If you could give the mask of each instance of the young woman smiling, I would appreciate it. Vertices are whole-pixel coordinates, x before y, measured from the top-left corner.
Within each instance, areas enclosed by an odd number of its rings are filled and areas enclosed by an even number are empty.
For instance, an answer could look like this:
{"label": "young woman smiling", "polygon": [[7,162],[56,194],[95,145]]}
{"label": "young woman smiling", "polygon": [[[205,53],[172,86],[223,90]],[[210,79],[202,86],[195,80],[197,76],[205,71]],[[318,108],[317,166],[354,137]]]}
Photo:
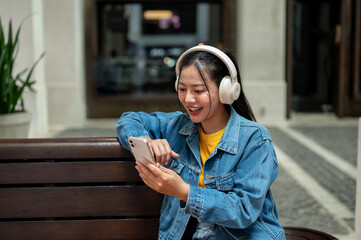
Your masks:
{"label": "young woman smiling", "polygon": [[117,124],[118,137],[123,147],[130,149],[127,140],[129,136],[146,138],[156,158],[156,165],[145,161],[145,165],[137,163],[136,168],[146,185],[158,192],[165,194],[160,216],[159,239],[285,239],[283,228],[279,222],[276,208],[270,188],[278,173],[278,164],[268,129],[255,122],[254,116],[243,92],[237,64],[233,57],[214,47],[201,45],[189,49],[180,56],[176,65],[177,79],[175,85],[179,100],[187,113],[180,112],[168,113],[157,112],[149,114],[142,112],[128,112],[123,114]]}
{"label": "young woman smiling", "polygon": [[220,102],[218,95],[218,87],[216,83],[210,80],[208,75],[205,71],[203,74],[206,78],[202,79],[199,70],[202,67],[195,67],[200,64],[198,63],[194,66],[187,66],[182,71],[182,77],[180,77],[178,95],[179,100],[183,105],[189,114],[191,120],[196,123],[200,123],[203,130],[207,135],[219,131],[225,127],[229,118],[229,114],[226,110],[225,106]]}

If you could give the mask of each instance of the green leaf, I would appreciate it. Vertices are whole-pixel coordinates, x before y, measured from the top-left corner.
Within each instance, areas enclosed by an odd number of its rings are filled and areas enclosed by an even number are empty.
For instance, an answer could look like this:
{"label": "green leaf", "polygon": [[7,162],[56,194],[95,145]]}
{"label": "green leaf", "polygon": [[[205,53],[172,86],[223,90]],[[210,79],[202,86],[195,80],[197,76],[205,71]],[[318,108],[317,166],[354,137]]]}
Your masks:
{"label": "green leaf", "polygon": [[11,19],[9,22],[7,35],[7,39],[5,39],[5,34],[1,19],[0,17],[0,114],[7,113],[11,113],[17,111],[24,111],[24,105],[23,94],[25,89],[35,92],[33,86],[36,81],[31,78],[34,70],[39,61],[42,59],[45,53],[41,54],[41,55],[29,69],[24,69],[13,75],[13,68],[15,64],[19,49],[19,38],[22,24],[25,20],[21,23],[15,32],[15,36],[13,36],[13,28]]}
{"label": "green leaf", "polygon": [[1,52],[4,47],[5,43],[5,39],[3,29],[1,18],[0,19],[0,50]]}

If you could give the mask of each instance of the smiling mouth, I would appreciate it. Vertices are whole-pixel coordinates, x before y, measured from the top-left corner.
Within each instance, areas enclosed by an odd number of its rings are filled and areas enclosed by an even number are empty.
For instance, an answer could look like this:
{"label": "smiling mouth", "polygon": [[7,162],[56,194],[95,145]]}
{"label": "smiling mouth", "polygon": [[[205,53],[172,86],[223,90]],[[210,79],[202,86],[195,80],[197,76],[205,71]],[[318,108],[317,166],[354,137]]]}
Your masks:
{"label": "smiling mouth", "polygon": [[190,115],[195,115],[199,113],[202,109],[202,107],[188,107],[188,111]]}
{"label": "smiling mouth", "polygon": [[188,107],[189,110],[193,112],[195,112],[201,110],[201,109],[199,106],[198,108],[194,107]]}

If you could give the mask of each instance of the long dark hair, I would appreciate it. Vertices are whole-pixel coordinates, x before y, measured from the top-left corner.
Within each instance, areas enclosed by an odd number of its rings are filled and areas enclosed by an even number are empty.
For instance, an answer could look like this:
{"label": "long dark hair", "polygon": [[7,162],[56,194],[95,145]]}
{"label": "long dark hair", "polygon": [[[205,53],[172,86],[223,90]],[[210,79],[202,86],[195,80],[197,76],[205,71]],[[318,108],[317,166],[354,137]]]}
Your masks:
{"label": "long dark hair", "polygon": [[[224,76],[230,75],[229,71],[227,67],[221,59],[214,55],[210,53],[203,51],[194,51],[186,55],[182,60],[179,65],[179,75],[181,75],[182,69],[188,66],[194,65],[202,77],[203,81],[205,81],[204,75],[203,71],[207,72],[211,79],[209,79],[213,81],[219,86],[220,83]],[[237,71],[237,80],[241,86],[241,90],[239,98],[232,103],[232,107],[234,108],[236,112],[247,119],[252,121],[256,121],[256,119],[245,95],[242,87],[240,73],[238,65],[233,55],[227,51],[223,52],[231,59],[235,66]],[[206,84],[207,90],[208,88]]]}

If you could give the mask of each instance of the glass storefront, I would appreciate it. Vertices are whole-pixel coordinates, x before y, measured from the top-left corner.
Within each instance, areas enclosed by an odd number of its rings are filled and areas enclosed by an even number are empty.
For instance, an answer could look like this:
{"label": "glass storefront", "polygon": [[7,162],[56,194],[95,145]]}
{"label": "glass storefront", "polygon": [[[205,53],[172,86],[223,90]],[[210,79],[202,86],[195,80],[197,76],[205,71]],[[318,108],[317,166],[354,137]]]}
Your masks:
{"label": "glass storefront", "polygon": [[124,2],[107,2],[99,1],[97,5],[97,32],[98,54],[96,58],[92,60],[96,90],[99,95],[106,96],[129,95],[142,97],[151,94],[161,94],[174,93],[174,86],[175,76],[174,69],[177,58],[186,48],[202,43],[220,46],[221,42],[222,23],[221,14],[221,4],[216,2],[211,3],[187,1],[123,3]]}

